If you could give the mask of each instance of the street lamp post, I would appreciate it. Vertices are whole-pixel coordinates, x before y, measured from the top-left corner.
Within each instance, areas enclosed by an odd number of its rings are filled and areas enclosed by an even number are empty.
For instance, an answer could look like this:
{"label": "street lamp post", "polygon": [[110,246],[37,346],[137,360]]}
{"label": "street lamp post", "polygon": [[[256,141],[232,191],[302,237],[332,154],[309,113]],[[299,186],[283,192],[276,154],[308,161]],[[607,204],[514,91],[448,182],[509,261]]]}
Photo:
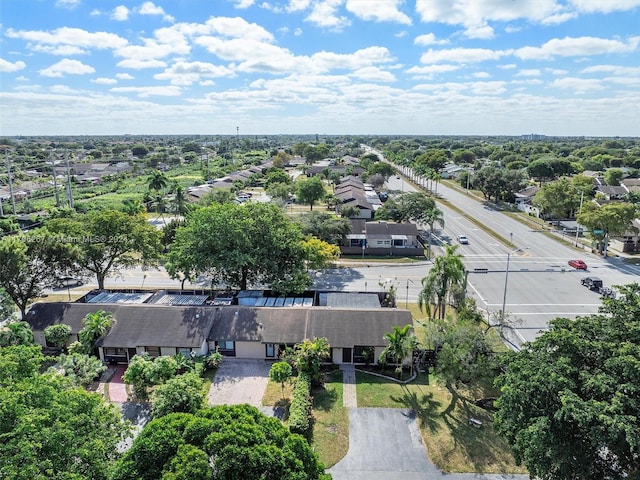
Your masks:
{"label": "street lamp post", "polygon": [[[505,315],[506,302],[507,292],[508,280],[510,261],[510,256],[512,251],[507,252],[507,258],[505,278],[504,291],[503,296],[503,300],[501,314],[501,323],[504,323]],[[513,237],[513,233],[510,233],[510,241],[511,245],[513,245],[512,241]]]}

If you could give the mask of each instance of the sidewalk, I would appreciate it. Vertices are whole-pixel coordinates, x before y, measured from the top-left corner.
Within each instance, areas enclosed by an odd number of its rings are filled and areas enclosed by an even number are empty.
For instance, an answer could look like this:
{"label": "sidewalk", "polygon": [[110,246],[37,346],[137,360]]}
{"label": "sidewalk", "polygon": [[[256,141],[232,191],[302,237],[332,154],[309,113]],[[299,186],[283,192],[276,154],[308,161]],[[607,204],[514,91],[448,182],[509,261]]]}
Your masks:
{"label": "sidewalk", "polygon": [[357,408],[356,378],[355,373],[355,368],[353,364],[341,364],[339,369],[343,371],[343,406],[350,408]]}

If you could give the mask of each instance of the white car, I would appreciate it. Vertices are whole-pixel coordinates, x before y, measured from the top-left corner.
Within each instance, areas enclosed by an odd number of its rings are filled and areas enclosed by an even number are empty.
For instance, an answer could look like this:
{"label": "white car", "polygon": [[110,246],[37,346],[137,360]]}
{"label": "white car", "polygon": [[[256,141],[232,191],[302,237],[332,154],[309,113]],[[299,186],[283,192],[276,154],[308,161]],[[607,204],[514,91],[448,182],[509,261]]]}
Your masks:
{"label": "white car", "polygon": [[79,286],[83,285],[83,281],[75,277],[67,276],[59,277],[54,281],[54,287],[58,288],[71,287]]}
{"label": "white car", "polygon": [[465,235],[459,235],[458,234],[457,239],[460,244],[468,244],[469,242],[469,241]]}

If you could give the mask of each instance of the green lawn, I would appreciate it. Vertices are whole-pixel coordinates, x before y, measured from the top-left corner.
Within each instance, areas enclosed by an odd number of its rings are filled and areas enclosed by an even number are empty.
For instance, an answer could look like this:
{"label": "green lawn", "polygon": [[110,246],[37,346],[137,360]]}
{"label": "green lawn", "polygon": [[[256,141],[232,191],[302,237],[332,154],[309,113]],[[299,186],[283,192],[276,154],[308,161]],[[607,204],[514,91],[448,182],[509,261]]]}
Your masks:
{"label": "green lawn", "polygon": [[[496,394],[487,386],[477,386],[473,389],[462,389],[453,394],[433,377],[423,374],[406,386],[387,379],[361,372],[356,373],[358,403],[358,407],[412,408],[417,414],[421,433],[430,459],[442,470],[452,472],[511,473],[527,473],[524,468],[516,466],[508,446],[504,440],[495,433],[492,427],[492,414],[474,404],[474,399]],[[467,424],[470,417],[480,419],[483,423],[482,428],[475,428]]]}

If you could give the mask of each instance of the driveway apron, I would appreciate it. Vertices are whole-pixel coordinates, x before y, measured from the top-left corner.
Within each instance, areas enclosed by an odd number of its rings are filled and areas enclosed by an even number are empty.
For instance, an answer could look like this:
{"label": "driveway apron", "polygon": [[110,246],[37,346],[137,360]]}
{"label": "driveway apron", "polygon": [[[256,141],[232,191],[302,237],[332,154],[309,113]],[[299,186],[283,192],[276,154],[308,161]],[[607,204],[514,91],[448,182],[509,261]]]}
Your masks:
{"label": "driveway apron", "polygon": [[509,479],[528,480],[528,475],[481,474],[443,473],[428,459],[415,416],[409,410],[381,408],[350,408],[349,413],[350,426],[349,431],[349,450],[346,456],[327,472],[332,474],[334,480],[428,480],[435,479],[458,480],[504,480]]}
{"label": "driveway apron", "polygon": [[208,394],[208,405],[222,405],[247,404],[260,407],[268,382],[271,363],[259,360],[224,359],[217,372]]}

